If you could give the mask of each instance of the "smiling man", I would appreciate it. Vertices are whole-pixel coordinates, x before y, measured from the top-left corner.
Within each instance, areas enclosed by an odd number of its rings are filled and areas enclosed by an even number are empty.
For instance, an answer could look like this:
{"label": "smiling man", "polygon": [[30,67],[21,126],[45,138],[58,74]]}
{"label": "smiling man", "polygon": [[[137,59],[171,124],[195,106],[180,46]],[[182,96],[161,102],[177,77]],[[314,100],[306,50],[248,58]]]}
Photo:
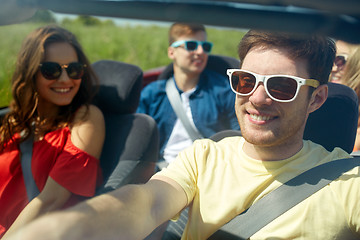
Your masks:
{"label": "smiling man", "polygon": [[[173,161],[179,152],[185,148],[191,146],[195,138],[210,137],[216,133],[223,130],[230,129],[239,130],[234,109],[234,102],[235,98],[231,91],[224,71],[223,75],[213,71],[205,69],[208,61],[208,56],[211,52],[213,44],[207,40],[207,34],[204,26],[200,24],[180,23],[174,23],[169,30],[169,38],[168,57],[173,61],[173,75],[168,79],[159,80],[152,83],[145,87],[141,94],[138,112],[147,114],[154,118],[157,123],[160,134],[160,162],[164,161],[167,164]],[[167,88],[169,83],[174,83],[175,86],[170,96],[176,95],[180,101],[178,107],[183,108],[183,112],[188,121],[188,124],[183,122],[174,109],[172,105]],[[189,125],[193,126],[189,130],[197,133],[194,138],[187,130]]]}
{"label": "smiling man", "polygon": [[[299,83],[296,81],[305,81],[311,77],[308,71],[309,60],[301,58],[298,55],[294,61],[289,55],[292,53],[285,47],[271,48],[261,45],[259,46],[254,46],[247,54],[243,61],[241,69],[231,72],[230,77],[239,79],[232,79],[232,85],[235,92],[239,95],[236,100],[236,110],[240,126],[243,130],[242,134],[246,141],[244,144],[243,149],[247,155],[260,160],[278,160],[287,158],[300,151],[303,146],[302,140],[306,122],[308,115],[320,107],[326,99],[327,95],[327,86],[324,84],[317,86],[321,83],[317,80],[313,80],[317,89],[310,86],[306,86],[298,88]],[[258,81],[263,80],[264,82],[253,88],[252,94],[242,94],[243,89],[239,85],[240,81],[250,80],[255,84]],[[283,94],[282,96],[280,91],[285,91],[290,94],[290,90],[294,94],[289,96]],[[288,102],[280,102],[279,99],[283,101],[293,99]],[[304,78],[298,80],[299,77]]]}
{"label": "smiling man", "polygon": [[[285,182],[314,167],[334,160],[349,157],[348,153],[337,147],[330,153],[319,145],[303,139],[304,128],[309,114],[319,108],[327,98],[327,81],[334,60],[335,48],[333,41],[324,37],[311,36],[306,39],[284,34],[255,31],[249,31],[242,40],[239,46],[239,55],[242,64],[239,69],[229,69],[228,73],[232,90],[236,93],[236,112],[242,131],[243,137],[230,137],[217,142],[209,140],[197,140],[192,147],[180,153],[174,162],[157,174],[146,184],[127,186],[108,194],[97,197],[68,211],[48,216],[31,224],[17,236],[27,236],[31,239],[98,239],[143,239],[156,227],[170,218],[176,218],[181,210],[189,205],[189,220],[181,239],[207,239],[223,225]],[[277,218],[252,236],[250,239],[354,239],[360,237],[360,168],[355,167]],[[54,235],[62,237],[48,237]]]}

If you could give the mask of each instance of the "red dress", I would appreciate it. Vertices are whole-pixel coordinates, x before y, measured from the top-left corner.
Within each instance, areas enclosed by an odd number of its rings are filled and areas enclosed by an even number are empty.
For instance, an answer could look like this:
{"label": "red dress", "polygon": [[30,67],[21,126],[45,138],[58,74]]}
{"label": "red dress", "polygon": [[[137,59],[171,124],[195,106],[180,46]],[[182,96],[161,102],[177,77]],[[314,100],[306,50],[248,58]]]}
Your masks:
{"label": "red dress", "polygon": [[[70,206],[82,200],[86,197],[90,197],[94,195],[96,186],[101,184],[102,177],[99,164],[99,160],[78,148],[73,145],[69,128],[65,127],[46,134],[42,140],[34,142],[33,146],[32,165],[32,174],[41,193],[49,176],[66,189],[73,193],[71,197],[65,206]],[[19,138],[15,138],[15,140],[10,142],[0,155],[0,239],[28,203],[27,195],[22,172],[19,156],[20,153],[18,145]]]}

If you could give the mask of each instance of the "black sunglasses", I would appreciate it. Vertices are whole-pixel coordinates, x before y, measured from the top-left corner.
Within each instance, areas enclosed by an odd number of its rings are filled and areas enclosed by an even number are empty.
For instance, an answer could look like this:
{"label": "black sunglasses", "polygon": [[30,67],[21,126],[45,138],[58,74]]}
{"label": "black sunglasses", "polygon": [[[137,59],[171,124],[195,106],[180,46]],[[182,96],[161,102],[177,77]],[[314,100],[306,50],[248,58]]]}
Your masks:
{"label": "black sunglasses", "polygon": [[180,47],[183,43],[184,45],[185,50],[189,51],[193,51],[197,50],[198,46],[201,45],[205,53],[210,53],[212,48],[213,43],[206,41],[205,41],[187,40],[178,40],[180,41],[176,41],[170,45],[172,46],[170,47]]}
{"label": "black sunglasses", "polygon": [[335,58],[334,64],[339,68],[344,66],[346,64],[347,60],[347,55],[337,55]]}
{"label": "black sunglasses", "polygon": [[55,62],[44,62],[39,65],[39,68],[41,73],[46,79],[51,80],[57,79],[61,76],[62,70],[63,69],[65,69],[67,73],[69,78],[74,79],[80,79],[84,74],[84,70],[86,67],[86,65],[82,63],[78,62],[74,62],[67,64],[65,64],[61,65]]}
{"label": "black sunglasses", "polygon": [[320,85],[318,80],[312,79],[306,79],[294,76],[286,75],[262,75],[258,74],[248,71],[240,69],[228,69],[227,73],[229,77],[231,89],[237,94],[241,96],[248,96],[252,94],[258,86],[260,82],[263,82],[266,92],[271,99],[275,101],[282,102],[290,102],[294,100],[298,94],[301,86],[306,85],[316,88]]}

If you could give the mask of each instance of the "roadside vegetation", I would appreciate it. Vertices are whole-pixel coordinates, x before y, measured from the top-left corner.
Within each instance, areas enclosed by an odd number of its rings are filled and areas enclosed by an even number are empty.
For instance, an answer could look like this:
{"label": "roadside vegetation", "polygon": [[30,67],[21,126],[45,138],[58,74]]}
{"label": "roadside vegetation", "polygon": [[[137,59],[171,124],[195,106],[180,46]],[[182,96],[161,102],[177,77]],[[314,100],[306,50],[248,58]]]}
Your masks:
{"label": "roadside vegetation", "polygon": [[[95,17],[81,16],[74,19],[65,18],[60,22],[56,20],[53,14],[47,11],[39,11],[34,18],[29,21],[24,23],[4,26],[0,26],[0,44],[1,48],[0,55],[0,107],[7,106],[11,97],[10,86],[10,80],[14,67],[16,56],[23,40],[30,32],[39,27],[48,24],[57,24],[73,32],[78,38],[91,62],[93,62],[103,59],[108,59],[126,62],[136,65],[145,71],[151,69],[171,63],[167,56],[167,35],[168,27],[161,25],[117,25],[113,20],[101,20]],[[237,30],[207,27],[208,35],[208,40],[214,43],[212,54],[218,54],[237,58],[237,45],[244,33]]]}

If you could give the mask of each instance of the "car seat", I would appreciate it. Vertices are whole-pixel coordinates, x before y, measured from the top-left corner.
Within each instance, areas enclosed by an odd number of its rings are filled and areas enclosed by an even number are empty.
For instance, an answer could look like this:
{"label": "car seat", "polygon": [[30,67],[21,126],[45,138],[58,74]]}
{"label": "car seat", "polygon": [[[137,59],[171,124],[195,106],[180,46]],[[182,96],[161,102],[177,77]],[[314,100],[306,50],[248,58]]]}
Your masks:
{"label": "car seat", "polygon": [[[350,153],[352,152],[356,135],[358,118],[358,98],[355,92],[350,88],[340,84],[332,83],[328,83],[329,88],[328,97],[324,104],[317,110],[309,115],[305,129],[304,135],[304,139],[310,140],[323,146],[329,151],[332,151],[335,147],[339,147]],[[187,211],[182,211],[178,220],[178,221],[169,223],[163,235],[162,240],[176,240],[180,239],[183,231],[187,222],[188,215]],[[215,134],[209,138],[215,141],[220,141],[222,138],[232,136],[241,136],[241,132],[234,130],[226,130]]]}
{"label": "car seat", "polygon": [[99,107],[104,114],[106,131],[105,140],[100,160],[101,165],[105,182],[102,187],[98,190],[98,194],[113,190],[126,184],[135,183],[145,183],[155,172],[155,165],[158,158],[159,140],[158,132],[156,123],[150,116],[143,114],[135,113],[139,103],[142,81],[142,70],[137,66],[121,62],[109,60],[101,60],[91,64],[99,79],[100,83],[98,91],[94,99],[93,103]]}
{"label": "car seat", "polygon": [[344,85],[329,82],[328,85],[329,89],[328,98],[321,108],[309,115],[304,134],[304,139],[310,140],[323,146],[329,151],[331,151],[336,147],[340,147],[350,154],[353,150],[354,144],[356,136],[358,119],[358,98],[355,92],[350,88]]}

